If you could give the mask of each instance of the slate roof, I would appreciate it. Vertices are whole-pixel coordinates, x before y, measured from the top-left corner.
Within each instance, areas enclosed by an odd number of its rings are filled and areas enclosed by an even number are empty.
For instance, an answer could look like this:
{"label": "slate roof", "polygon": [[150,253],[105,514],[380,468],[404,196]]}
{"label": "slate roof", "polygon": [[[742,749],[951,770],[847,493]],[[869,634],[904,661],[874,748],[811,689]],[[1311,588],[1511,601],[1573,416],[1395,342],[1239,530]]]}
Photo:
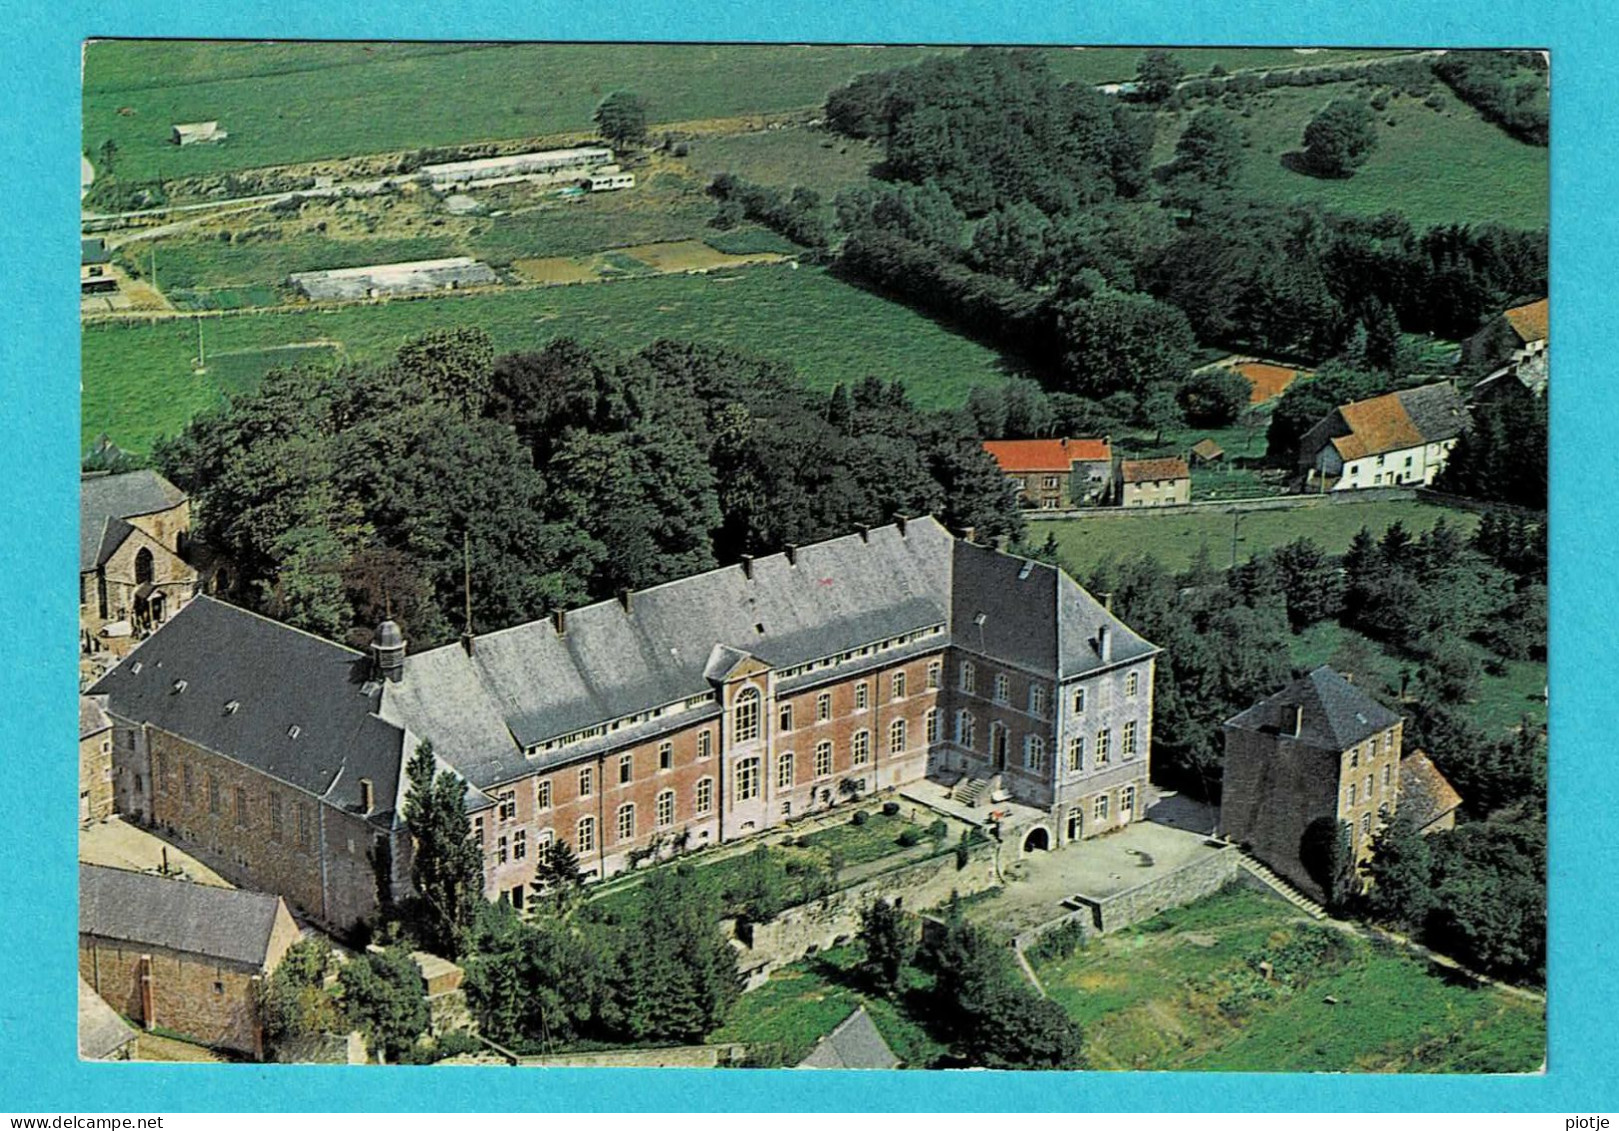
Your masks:
{"label": "slate roof", "polygon": [[81,265],[102,264],[110,261],[111,255],[106,248],[104,238],[97,237],[93,238],[81,238]]}
{"label": "slate roof", "polygon": [[1397,812],[1411,817],[1420,830],[1458,808],[1462,802],[1461,796],[1433,763],[1426,753],[1418,750],[1404,757],[1401,761]]}
{"label": "slate roof", "polygon": [[82,934],[173,950],[259,968],[265,964],[281,898],[271,894],[210,886],[119,869],[80,864],[79,930]]}
{"label": "slate roof", "polygon": [[1224,455],[1223,449],[1211,438],[1204,438],[1193,445],[1191,452],[1204,461],[1211,461]]}
{"label": "slate roof", "polygon": [[1456,437],[1469,426],[1470,419],[1460,394],[1446,381],[1397,392],[1341,406],[1335,410],[1349,433],[1333,437],[1330,441],[1346,461],[1415,447]]}
{"label": "slate roof", "polygon": [[983,445],[1005,473],[1031,472],[1069,472],[1073,461],[1092,462],[1110,462],[1112,457],[1110,444],[1104,439],[1025,439],[1021,440],[985,440]]}
{"label": "slate roof", "polygon": [[88,695],[79,696],[80,740],[110,728],[112,724],[100,702]]}
{"label": "slate roof", "polygon": [[1527,343],[1549,340],[1549,300],[1543,299],[1507,310],[1502,315],[1523,342]]}
{"label": "slate roof", "polygon": [[1123,482],[1130,483],[1185,479],[1190,477],[1190,471],[1186,461],[1179,458],[1161,458],[1155,459],[1122,461],[1121,470]]}
{"label": "slate roof", "polygon": [[121,520],[171,509],[186,501],[187,495],[154,471],[142,470],[119,474],[85,476],[81,480],[80,571],[89,571],[104,563],[132,529]]}
{"label": "slate roof", "polygon": [[79,1054],[81,1059],[94,1060],[108,1059],[136,1039],[137,1033],[80,975],[78,982],[78,1028]]}
{"label": "slate roof", "polygon": [[883,1038],[865,1008],[860,1006],[828,1035],[821,1038],[813,1050],[797,1067],[815,1069],[844,1069],[889,1070],[896,1068],[901,1062]]}
{"label": "slate roof", "polygon": [[1295,681],[1286,688],[1226,721],[1224,726],[1275,735],[1290,735],[1293,706],[1303,707],[1301,733],[1295,741],[1317,749],[1342,751],[1391,726],[1399,720],[1399,716],[1374,700],[1330,668],[1322,666]]}
{"label": "slate roof", "polygon": [[204,595],[198,595],[91,688],[90,694],[106,696],[108,713],[119,719],[151,724],[317,796],[358,809],[361,778],[370,778],[379,802],[373,820],[389,815],[402,775],[401,761],[415,745],[402,730],[374,716],[379,691],[368,679],[369,660],[357,652]]}

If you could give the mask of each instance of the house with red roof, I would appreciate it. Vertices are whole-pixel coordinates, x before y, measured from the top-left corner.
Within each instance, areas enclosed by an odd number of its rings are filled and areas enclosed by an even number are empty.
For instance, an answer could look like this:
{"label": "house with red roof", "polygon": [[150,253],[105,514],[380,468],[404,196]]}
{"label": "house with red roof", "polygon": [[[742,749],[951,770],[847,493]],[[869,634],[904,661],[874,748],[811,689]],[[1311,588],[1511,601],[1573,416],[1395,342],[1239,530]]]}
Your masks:
{"label": "house with red roof", "polygon": [[1110,498],[1113,487],[1113,458],[1110,439],[1052,439],[988,440],[983,445],[1018,490],[1021,506],[1027,509],[1061,510],[1079,506],[1104,504]]}
{"label": "house with red roof", "polygon": [[1183,505],[1190,503],[1191,479],[1187,461],[1181,457],[1139,460],[1126,460],[1121,462],[1121,506],[1131,508]]}
{"label": "house with red roof", "polygon": [[1462,358],[1470,371],[1475,373],[1522,361],[1530,356],[1544,352],[1549,346],[1549,300],[1541,299],[1504,311],[1491,319],[1462,343]]}
{"label": "house with red roof", "polygon": [[1377,487],[1430,485],[1443,467],[1457,439],[1470,425],[1470,417],[1461,396],[1452,385],[1444,381],[1339,406],[1321,420],[1301,438],[1298,459],[1307,490],[1351,490]]}

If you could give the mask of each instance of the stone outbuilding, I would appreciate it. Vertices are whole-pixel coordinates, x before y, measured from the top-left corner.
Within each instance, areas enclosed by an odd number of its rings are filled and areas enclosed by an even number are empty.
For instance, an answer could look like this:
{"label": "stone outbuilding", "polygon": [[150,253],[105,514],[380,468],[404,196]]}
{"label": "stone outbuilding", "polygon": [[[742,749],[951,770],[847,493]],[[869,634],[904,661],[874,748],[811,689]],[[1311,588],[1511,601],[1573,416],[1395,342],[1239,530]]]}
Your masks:
{"label": "stone outbuilding", "polygon": [[1425,752],[1418,750],[1405,757],[1399,766],[1399,809],[1409,817],[1418,831],[1423,835],[1455,828],[1456,812],[1462,804],[1462,798]]}
{"label": "stone outbuilding", "polygon": [[260,982],[274,971],[301,933],[282,899],[273,895],[203,885],[117,869],[80,864],[79,969],[82,979],[117,1011],[149,1029],[161,1028],[210,1046],[229,1049],[262,1058],[264,1047],[257,994]]}
{"label": "stone outbuilding", "polygon": [[81,479],[80,552],[80,624],[90,642],[127,638],[163,623],[196,593],[199,573],[185,560],[190,528],[190,505],[186,494],[154,471],[144,470],[118,474],[87,473]]}

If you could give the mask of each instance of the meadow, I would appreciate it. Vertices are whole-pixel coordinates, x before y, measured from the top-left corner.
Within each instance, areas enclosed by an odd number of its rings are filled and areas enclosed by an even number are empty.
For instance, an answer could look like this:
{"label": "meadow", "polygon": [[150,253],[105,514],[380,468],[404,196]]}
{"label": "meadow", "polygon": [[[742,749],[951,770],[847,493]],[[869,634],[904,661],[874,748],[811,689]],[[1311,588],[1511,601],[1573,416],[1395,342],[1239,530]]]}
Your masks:
{"label": "meadow", "polygon": [[731,172],[751,182],[787,188],[806,187],[829,198],[846,188],[872,183],[871,168],[883,159],[882,147],[874,142],[847,138],[823,129],[793,127],[751,133],[699,138],[689,143],[684,163],[702,176],[705,183],[718,173]]}
{"label": "meadow", "polygon": [[1477,526],[1479,516],[1412,500],[1330,503],[1310,507],[1231,513],[1215,508],[1199,513],[1149,514],[1045,520],[1030,524],[1031,538],[1038,544],[1048,532],[1055,535],[1065,568],[1081,578],[1102,561],[1148,555],[1170,570],[1184,571],[1206,546],[1216,567],[1231,565],[1234,518],[1236,529],[1236,559],[1241,562],[1300,538],[1311,538],[1331,554],[1343,554],[1362,526],[1377,536],[1398,520],[1413,534],[1427,532],[1441,517],[1469,537]]}
{"label": "meadow", "polygon": [[[1398,948],[1299,920],[1294,908],[1266,893],[1235,887],[1091,943],[1068,957],[1036,965],[1048,993],[1084,1026],[1087,1061],[1092,1068],[1153,1070],[1436,1072],[1525,1072],[1537,1069],[1545,1056],[1544,1004],[1495,989],[1472,986],[1437,971]],[[1259,959],[1272,959],[1280,978],[1266,982],[1256,970]]]}
{"label": "meadow", "polygon": [[[501,352],[537,349],[556,337],[569,336],[619,349],[637,348],[665,336],[727,345],[792,364],[809,387],[822,391],[872,375],[903,382],[919,406],[960,406],[973,385],[1004,381],[1008,369],[996,352],[923,316],[832,278],[822,269],[774,265],[705,276],[671,275],[574,286],[526,289],[328,309],[284,310],[203,318],[204,350],[209,355],[315,342],[331,343],[345,358],[358,361],[383,359],[405,341],[437,327],[481,325]],[[177,432],[198,412],[217,404],[231,388],[193,370],[197,349],[196,319],[172,318],[140,323],[92,323],[82,328],[82,433],[85,446],[104,431],[127,450],[146,452],[157,438]],[[274,363],[277,353],[264,353],[262,370],[247,366],[231,376],[232,387],[244,387]]]}
{"label": "meadow", "polygon": [[1215,104],[1235,115],[1247,136],[1246,159],[1234,187],[1242,196],[1275,204],[1314,203],[1333,210],[1369,215],[1392,211],[1404,214],[1418,231],[1437,224],[1491,222],[1519,228],[1545,227],[1549,212],[1549,150],[1518,142],[1481,117],[1438,82],[1423,99],[1390,92],[1386,108],[1377,113],[1378,146],[1367,162],[1350,177],[1331,181],[1288,169],[1283,156],[1301,150],[1303,130],[1315,113],[1336,97],[1370,98],[1377,87],[1356,82],[1308,88],[1280,88],[1244,96],[1229,94],[1218,102],[1196,99],[1184,110],[1160,114],[1153,160],[1167,164],[1185,124],[1196,111]]}

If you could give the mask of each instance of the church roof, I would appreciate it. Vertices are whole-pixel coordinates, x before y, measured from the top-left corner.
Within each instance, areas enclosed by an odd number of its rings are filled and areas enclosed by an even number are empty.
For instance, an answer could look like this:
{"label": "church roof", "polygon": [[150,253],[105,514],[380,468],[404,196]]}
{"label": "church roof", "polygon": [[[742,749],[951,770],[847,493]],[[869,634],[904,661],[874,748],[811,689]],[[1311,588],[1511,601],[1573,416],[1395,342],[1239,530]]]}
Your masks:
{"label": "church roof", "polygon": [[1226,721],[1225,727],[1290,736],[1292,709],[1300,706],[1303,710],[1300,733],[1295,741],[1318,749],[1343,751],[1398,722],[1400,717],[1358,689],[1329,667],[1322,666],[1295,681],[1286,688]]}
{"label": "church roof", "polygon": [[271,894],[211,886],[121,869],[80,864],[79,931],[84,934],[162,948],[255,967],[265,965],[281,899]]}
{"label": "church roof", "polygon": [[149,470],[81,477],[80,572],[86,572],[102,565],[128,534],[130,526],[121,520],[171,509],[186,501],[187,495],[157,473]]}
{"label": "church roof", "polygon": [[898,1067],[901,1062],[882,1036],[864,1006],[860,1006],[830,1033],[819,1040],[812,1052],[796,1067],[815,1069],[845,1069],[890,1070]]}
{"label": "church roof", "polygon": [[388,814],[402,773],[401,760],[410,753],[403,730],[376,717],[377,686],[369,681],[369,663],[360,653],[201,594],[190,602],[97,683],[89,693],[106,696],[108,712],[117,718],[154,725],[305,791],[358,810],[361,778],[372,780],[375,797],[389,801],[372,819]]}

